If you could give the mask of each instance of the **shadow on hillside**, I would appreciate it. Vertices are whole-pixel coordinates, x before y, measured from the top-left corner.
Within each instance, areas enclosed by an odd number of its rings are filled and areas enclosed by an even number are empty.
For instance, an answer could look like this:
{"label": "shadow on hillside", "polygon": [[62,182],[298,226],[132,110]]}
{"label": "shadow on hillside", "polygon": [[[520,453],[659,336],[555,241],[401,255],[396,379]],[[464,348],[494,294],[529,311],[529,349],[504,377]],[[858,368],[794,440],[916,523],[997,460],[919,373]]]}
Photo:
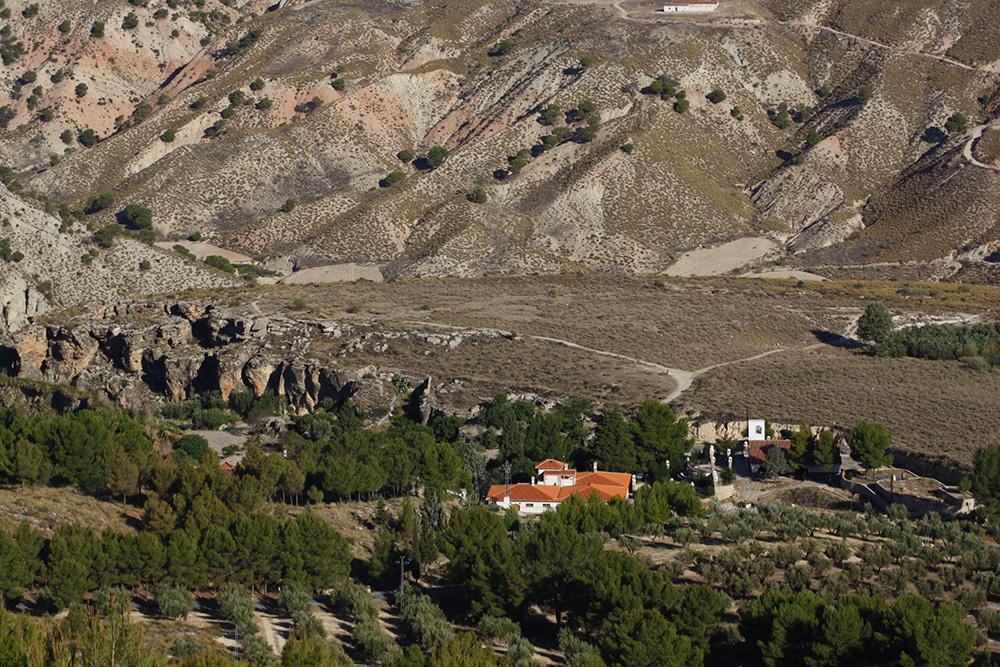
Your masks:
{"label": "shadow on hillside", "polygon": [[850,338],[841,334],[825,330],[814,329],[811,332],[816,339],[823,344],[835,347],[847,349],[856,349],[863,348],[864,344],[856,339]]}

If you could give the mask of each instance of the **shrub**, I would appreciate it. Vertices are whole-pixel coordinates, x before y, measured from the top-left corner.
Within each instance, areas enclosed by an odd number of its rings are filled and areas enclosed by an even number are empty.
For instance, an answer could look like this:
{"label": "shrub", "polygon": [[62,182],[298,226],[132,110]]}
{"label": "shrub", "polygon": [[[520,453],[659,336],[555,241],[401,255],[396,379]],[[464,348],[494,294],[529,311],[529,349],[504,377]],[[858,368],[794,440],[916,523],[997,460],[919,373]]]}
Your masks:
{"label": "shrub", "polygon": [[86,83],[80,83],[75,87],[74,91],[77,98],[82,98],[86,96],[89,89]]}
{"label": "shrub", "polygon": [[236,270],[235,266],[227,259],[218,255],[209,255],[203,260],[205,264],[226,273],[233,274]]}
{"label": "shrub", "polygon": [[627,142],[620,147],[625,154],[630,155],[634,152],[635,147],[633,143]]}
{"label": "shrub", "polygon": [[822,141],[823,139],[822,135],[817,132],[813,131],[807,135],[806,140],[807,145],[811,147],[816,145]]}
{"label": "shrub", "polygon": [[780,129],[786,129],[792,125],[792,120],[786,103],[782,102],[776,110],[769,110],[768,114],[772,123]]}
{"label": "shrub", "polygon": [[176,138],[176,130],[171,128],[163,132],[160,136],[161,140],[166,143],[172,143]]}
{"label": "shrub", "polygon": [[114,196],[110,193],[106,192],[90,198],[85,207],[85,213],[90,214],[96,213],[108,208],[114,204]]}
{"label": "shrub", "polygon": [[0,260],[7,262],[12,262],[16,263],[21,261],[24,257],[23,253],[12,249],[9,239],[5,238],[0,240]]}
{"label": "shrub", "polygon": [[150,209],[139,204],[129,204],[116,216],[119,223],[131,230],[145,230],[152,228],[152,213]]}
{"label": "shrub", "polygon": [[679,99],[674,103],[673,108],[675,112],[683,114],[689,110],[690,102],[686,99]]}
{"label": "shrub", "polygon": [[94,21],[91,27],[90,34],[91,38],[103,38],[105,35],[105,26],[104,22],[100,21]]}
{"label": "shrub", "polygon": [[121,228],[117,225],[113,224],[109,224],[96,231],[93,236],[94,241],[102,248],[109,248],[113,246],[114,240],[121,232]]}
{"label": "shrub", "polygon": [[142,259],[139,264],[139,269],[142,271],[149,271],[152,267],[150,260],[146,259]]}
{"label": "shrub", "polygon": [[85,147],[93,147],[99,142],[99,138],[94,130],[90,128],[87,128],[80,133],[77,138],[78,142]]}
{"label": "shrub", "polygon": [[280,209],[281,212],[288,213],[292,212],[295,208],[297,204],[295,199],[289,198],[282,205]]}
{"label": "shrub", "polygon": [[190,592],[180,588],[169,586],[160,586],[156,592],[156,603],[161,615],[174,620],[184,619],[194,609],[194,598]]}
{"label": "shrub", "polygon": [[413,161],[415,157],[414,153],[410,150],[404,149],[397,153],[397,158],[401,161],[405,163],[409,163]]}
{"label": "shrub", "polygon": [[60,33],[65,34],[69,33],[72,27],[72,24],[70,20],[65,20],[59,24],[58,29]]}
{"label": "shrub", "polygon": [[0,129],[6,129],[10,121],[14,119],[16,115],[15,111],[8,105],[0,106]]}
{"label": "shrub", "polygon": [[488,196],[485,188],[481,185],[477,185],[471,192],[466,195],[467,200],[473,203],[482,204],[487,202]]}
{"label": "shrub", "polygon": [[137,16],[134,12],[130,12],[123,18],[122,27],[125,30],[129,30],[133,29],[137,27],[139,22]]}
{"label": "shrub", "polygon": [[514,43],[509,40],[503,40],[493,49],[489,53],[490,56],[495,57],[503,56],[509,54],[514,48]]}
{"label": "shrub", "polygon": [[381,188],[389,188],[405,179],[405,173],[399,170],[394,170],[388,174],[378,182]]}
{"label": "shrub", "polygon": [[266,84],[262,78],[258,77],[249,84],[250,90],[256,92],[262,90]]}
{"label": "shrub", "polygon": [[706,95],[706,97],[711,103],[715,104],[719,104],[727,99],[727,95],[721,88],[716,88]]}
{"label": "shrub", "polygon": [[950,134],[960,134],[965,132],[969,126],[969,119],[963,114],[957,111],[948,118],[945,124],[946,131]]}

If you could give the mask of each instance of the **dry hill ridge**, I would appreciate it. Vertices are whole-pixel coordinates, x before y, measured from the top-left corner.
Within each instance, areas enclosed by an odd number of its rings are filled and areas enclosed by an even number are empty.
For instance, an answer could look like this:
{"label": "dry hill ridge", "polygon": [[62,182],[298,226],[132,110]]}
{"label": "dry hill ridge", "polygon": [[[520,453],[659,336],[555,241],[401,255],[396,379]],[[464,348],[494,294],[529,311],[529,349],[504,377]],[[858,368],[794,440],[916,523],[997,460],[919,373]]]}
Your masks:
{"label": "dry hill ridge", "polygon": [[0,334],[21,328],[38,316],[54,308],[79,305],[90,302],[110,303],[163,292],[175,292],[194,287],[222,287],[237,284],[235,280],[220,272],[171,252],[161,251],[137,240],[121,237],[115,238],[107,249],[93,242],[92,236],[80,223],[66,223],[21,199],[0,184]]}
{"label": "dry hill ridge", "polygon": [[[723,2],[718,15],[693,19],[656,17],[649,2],[322,1],[280,3],[167,0],[45,3],[35,11],[24,0],[8,0],[7,65],[0,78],[9,95],[0,150],[19,184],[75,208],[99,192],[151,208],[156,234],[171,243],[197,233],[219,246],[283,269],[352,263],[377,266],[387,277],[576,271],[719,273],[781,268],[835,277],[892,277],[996,281],[1000,245],[1000,129],[996,129],[1000,64],[996,13],[989,1],[912,0],[902,3],[780,0]],[[95,228],[111,222],[111,208],[86,219]],[[436,145],[449,151],[444,161],[425,159]]]}

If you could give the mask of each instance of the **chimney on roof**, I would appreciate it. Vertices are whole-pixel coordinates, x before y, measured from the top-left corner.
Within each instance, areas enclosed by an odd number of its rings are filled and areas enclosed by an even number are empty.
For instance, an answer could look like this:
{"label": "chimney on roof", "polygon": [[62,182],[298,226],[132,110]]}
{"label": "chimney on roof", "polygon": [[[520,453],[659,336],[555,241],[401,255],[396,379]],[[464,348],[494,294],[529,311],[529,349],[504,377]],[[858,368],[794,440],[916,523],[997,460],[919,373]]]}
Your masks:
{"label": "chimney on roof", "polygon": [[593,464],[593,472],[597,472],[598,470],[598,465],[597,461],[594,461]]}
{"label": "chimney on roof", "polygon": [[533,476],[531,478],[531,485],[536,485],[536,478],[537,477]]}

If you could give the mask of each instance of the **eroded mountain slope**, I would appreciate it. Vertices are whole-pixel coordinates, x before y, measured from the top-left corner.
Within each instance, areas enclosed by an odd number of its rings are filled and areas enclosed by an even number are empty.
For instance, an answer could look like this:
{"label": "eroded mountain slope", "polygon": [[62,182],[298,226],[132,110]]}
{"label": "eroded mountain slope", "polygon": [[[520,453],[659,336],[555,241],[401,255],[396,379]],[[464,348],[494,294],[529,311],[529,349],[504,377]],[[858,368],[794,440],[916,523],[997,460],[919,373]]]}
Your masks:
{"label": "eroded mountain slope", "polygon": [[[981,38],[989,23],[989,4],[926,0],[898,5],[774,0],[745,16],[722,15],[698,21],[658,19],[623,2],[624,17],[603,3],[369,2],[304,2],[271,9],[260,3],[197,9],[182,2],[162,18],[163,6],[155,0],[133,11],[140,26],[126,31],[115,13],[98,48],[70,31],[67,44],[92,57],[109,43],[160,53],[156,35],[178,33],[166,66],[138,67],[132,98],[110,97],[121,129],[91,120],[104,106],[89,95],[70,100],[45,90],[35,106],[55,109],[52,121],[31,120],[21,99],[0,143],[26,185],[73,205],[102,190],[151,207],[158,235],[171,241],[198,232],[222,247],[300,267],[347,262],[378,264],[387,275],[452,275],[589,270],[647,273],[665,271],[687,250],[747,237],[769,239],[764,252],[735,263],[739,270],[781,261],[822,273],[863,272],[891,276],[903,267],[919,276],[941,278],[989,263],[996,249],[999,171],[965,156],[975,131],[993,123],[1000,47]],[[51,165],[47,154],[67,152],[58,135],[84,130],[86,122],[102,140],[90,149],[77,148]],[[436,144],[448,148],[449,158],[434,170],[396,158],[401,149],[423,155]],[[48,62],[56,48],[24,37],[24,62]],[[649,83],[663,74],[686,96],[683,101],[648,94]],[[54,19],[16,20],[25,35],[45,29]],[[957,112],[967,118],[966,126],[943,129]],[[404,177],[392,187],[379,187],[393,170]],[[94,226],[110,222],[110,210],[89,220]],[[544,142],[560,125],[568,139]],[[117,50],[105,63],[113,71],[120,56]],[[718,88],[726,99],[706,97]]]}

